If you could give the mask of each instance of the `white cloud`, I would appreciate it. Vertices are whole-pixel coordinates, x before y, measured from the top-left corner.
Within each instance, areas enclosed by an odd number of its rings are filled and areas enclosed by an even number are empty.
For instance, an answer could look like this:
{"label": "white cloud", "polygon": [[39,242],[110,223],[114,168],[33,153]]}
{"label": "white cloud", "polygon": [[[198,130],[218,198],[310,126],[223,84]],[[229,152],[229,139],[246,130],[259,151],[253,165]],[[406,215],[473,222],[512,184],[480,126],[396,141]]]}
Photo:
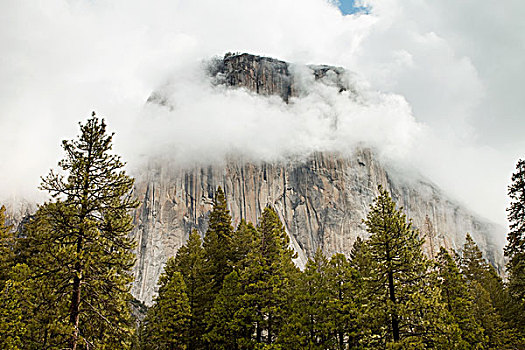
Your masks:
{"label": "white cloud", "polygon": [[163,88],[163,96],[169,99],[168,103],[173,109],[149,103],[140,114],[140,142],[136,142],[137,137],[124,137],[133,142],[128,149],[135,149],[134,154],[155,155],[168,155],[180,162],[211,161],[223,159],[230,154],[241,154],[249,160],[270,160],[281,159],[286,156],[307,155],[314,151],[331,150],[350,153],[356,145],[365,141],[386,156],[400,158],[410,152],[419,128],[405,99],[398,95],[384,94],[362,89],[358,101],[350,91],[339,93],[339,87],[314,81],[313,73],[305,66],[292,67],[299,86],[305,93],[293,98],[287,104],[278,96],[262,97],[246,90],[213,87],[203,74],[199,63],[190,70],[186,65],[184,73],[175,72],[173,76],[174,81]]}
{"label": "white cloud", "polygon": [[[331,3],[321,0],[216,1],[166,0],[151,1],[51,0],[39,2],[24,0],[7,0],[0,3],[0,80],[0,125],[3,135],[0,141],[0,196],[33,194],[41,176],[60,159],[59,141],[77,134],[77,121],[86,118],[93,109],[108,117],[110,128],[117,131],[117,149],[132,162],[137,160],[135,153],[170,147],[193,157],[218,154],[241,149],[260,159],[309,148],[343,149],[363,139],[380,146],[383,151],[411,164],[480,213],[499,222],[504,222],[506,184],[514,162],[525,144],[522,138],[524,123],[521,113],[525,108],[520,92],[525,73],[521,66],[524,56],[525,27],[520,17],[525,5],[515,0],[502,2],[480,1],[365,0],[371,14],[344,16]],[[193,76],[200,60],[229,51],[251,52],[299,63],[322,63],[343,66],[357,73],[359,82],[368,96],[366,105],[358,104],[317,85],[311,95],[287,107],[276,99],[259,98],[242,91],[215,92]],[[178,101],[176,114],[144,107],[144,102],[152,91],[170,79],[173,83],[173,95]],[[339,117],[337,132],[330,131],[330,119]]]}

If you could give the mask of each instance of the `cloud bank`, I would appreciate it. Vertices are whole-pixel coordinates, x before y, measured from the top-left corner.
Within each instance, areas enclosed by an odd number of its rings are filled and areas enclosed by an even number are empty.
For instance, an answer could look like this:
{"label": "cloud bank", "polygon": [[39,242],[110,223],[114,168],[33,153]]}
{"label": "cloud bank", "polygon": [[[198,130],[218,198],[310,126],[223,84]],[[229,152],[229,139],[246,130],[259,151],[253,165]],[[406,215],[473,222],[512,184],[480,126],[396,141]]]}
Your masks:
{"label": "cloud bank", "polygon": [[[203,68],[205,63],[184,67],[184,72],[174,72],[171,81],[155,92],[162,98],[162,103],[148,103],[142,110],[137,122],[141,135],[128,135],[123,138],[130,143],[125,148],[146,162],[153,156],[171,160],[183,165],[198,162],[206,164],[223,160],[232,155],[239,155],[250,161],[271,161],[308,156],[314,151],[333,151],[352,154],[355,146],[363,143],[377,150],[382,156],[392,159],[403,159],[412,149],[414,140],[419,134],[420,126],[412,115],[410,107],[402,96],[377,92],[364,87],[349,74],[343,78],[356,91],[339,92],[339,87],[328,77],[316,81],[312,70],[304,65],[290,65],[294,80],[294,89],[300,90],[299,96],[290,98],[289,103],[285,103],[279,96],[262,96],[242,88],[234,88],[213,84]],[[132,128],[131,133],[139,130]]]}
{"label": "cloud bank", "polygon": [[[368,9],[367,13],[343,16],[332,2],[317,0],[220,1],[162,0],[151,2],[132,0],[51,0],[39,2],[24,0],[5,0],[0,5],[0,46],[3,52],[0,58],[0,127],[3,132],[0,141],[0,197],[35,195],[39,180],[61,157],[60,140],[77,135],[77,122],[86,118],[94,110],[106,117],[110,128],[116,131],[116,149],[132,167],[151,152],[172,152],[186,158],[214,158],[231,151],[241,150],[255,158],[266,159],[308,149],[345,149],[361,141],[369,142],[391,157],[419,170],[451,194],[482,215],[501,223],[505,220],[506,186],[515,161],[524,148],[522,112],[525,108],[519,89],[525,74],[521,66],[524,56],[525,32],[521,18],[525,5],[515,0],[496,2],[463,1],[365,0],[360,3]],[[301,64],[310,63],[338,65],[355,73],[354,78],[366,99],[358,103],[325,87],[310,83],[311,94],[286,105],[275,98],[259,98],[245,91],[212,89],[199,72],[202,60],[230,51],[255,53]],[[169,82],[176,107],[172,112],[146,105],[145,101],[152,92]],[[334,117],[338,127],[333,129]]]}

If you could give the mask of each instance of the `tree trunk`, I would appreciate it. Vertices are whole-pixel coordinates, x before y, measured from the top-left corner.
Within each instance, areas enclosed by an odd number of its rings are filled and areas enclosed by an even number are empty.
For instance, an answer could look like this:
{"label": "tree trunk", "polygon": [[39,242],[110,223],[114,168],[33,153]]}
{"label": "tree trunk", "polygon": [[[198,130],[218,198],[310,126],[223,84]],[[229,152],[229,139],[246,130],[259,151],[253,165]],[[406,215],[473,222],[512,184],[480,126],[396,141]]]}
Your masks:
{"label": "tree trunk", "polygon": [[260,343],[261,341],[262,334],[259,322],[257,322],[256,325],[256,343]]}
{"label": "tree trunk", "polygon": [[[71,342],[71,349],[76,350],[78,344],[80,307],[81,295],[81,285],[82,267],[81,262],[77,260],[75,264],[72,295],[70,313],[70,322],[73,327],[73,332]],[[92,163],[92,144],[89,145],[88,155],[84,173],[82,198],[80,212],[80,223],[83,224],[87,211],[89,191],[89,185],[90,181],[89,177],[90,173],[90,167]],[[77,259],[82,250],[82,243],[84,232],[81,226],[79,230],[76,246]]]}
{"label": "tree trunk", "polygon": [[272,318],[270,314],[268,317],[268,321],[267,338],[267,344],[271,344],[272,342],[272,330],[273,332],[272,325]]}
{"label": "tree trunk", "polygon": [[399,322],[397,314],[397,311],[395,307],[396,303],[394,286],[393,273],[394,272],[389,271],[388,274],[388,279],[389,291],[390,299],[394,305],[394,309],[392,311],[392,322],[393,338],[396,343],[400,340],[399,331]]}
{"label": "tree trunk", "polygon": [[[70,317],[70,323],[73,327],[73,331],[71,341],[71,349],[76,350],[78,342],[79,330],[79,324],[81,292],[81,279],[82,269],[81,264],[78,260],[75,264],[75,275],[73,279],[73,288],[71,296]],[[82,243],[82,236],[80,235],[77,240],[77,253],[81,253]]]}
{"label": "tree trunk", "polygon": [[80,279],[78,275],[80,268],[80,264],[76,262],[76,270],[77,274],[73,280],[73,288],[71,300],[70,315],[70,322],[73,327],[73,332],[71,342],[71,349],[76,350],[78,342],[79,328],[78,330],[79,322],[79,316],[80,296],[81,288],[80,283]]}

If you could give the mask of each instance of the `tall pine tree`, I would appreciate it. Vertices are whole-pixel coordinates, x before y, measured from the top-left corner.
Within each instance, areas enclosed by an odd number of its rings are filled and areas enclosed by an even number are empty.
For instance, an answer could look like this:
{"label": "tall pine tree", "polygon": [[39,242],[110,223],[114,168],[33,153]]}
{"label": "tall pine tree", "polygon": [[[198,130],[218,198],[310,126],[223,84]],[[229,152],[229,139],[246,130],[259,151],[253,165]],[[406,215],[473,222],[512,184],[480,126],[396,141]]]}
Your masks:
{"label": "tall pine tree", "polygon": [[219,186],[214,198],[213,208],[209,215],[208,229],[205,235],[203,244],[205,255],[205,261],[208,278],[210,283],[209,290],[212,296],[210,303],[210,308],[213,301],[213,296],[217,294],[221,288],[224,279],[232,270],[232,253],[231,244],[233,233],[233,228],[231,222],[231,216],[227,207],[227,203],[225,195],[221,187]]}
{"label": "tall pine tree", "polygon": [[288,310],[287,305],[291,297],[292,287],[297,271],[292,259],[296,256],[294,252],[289,246],[289,238],[277,214],[274,209],[268,207],[264,209],[257,226],[257,235],[253,242],[251,249],[246,258],[239,276],[244,289],[241,301],[242,314],[239,315],[245,324],[251,325],[253,332],[249,336],[240,340],[240,345],[244,348],[252,349],[265,346],[269,348],[275,345],[286,318]]}
{"label": "tall pine tree", "polygon": [[379,187],[379,195],[372,206],[365,222],[368,231],[371,235],[366,243],[368,252],[369,268],[366,274],[366,297],[369,301],[367,310],[372,318],[376,320],[376,325],[372,325],[372,332],[376,332],[370,339],[377,337],[382,341],[376,346],[413,347],[434,346],[438,343],[442,342],[446,332],[444,321],[445,312],[444,307],[439,301],[439,290],[431,282],[429,278],[430,266],[429,261],[424,256],[421,249],[422,243],[417,230],[413,229],[411,224],[403,213],[395,208],[395,204],[386,190]]}
{"label": "tall pine tree", "polygon": [[59,162],[60,172],[51,171],[47,177],[43,178],[41,188],[49,192],[54,200],[40,206],[33,220],[26,227],[28,246],[31,251],[30,266],[34,281],[42,294],[40,307],[54,313],[53,319],[48,320],[48,328],[42,324],[42,332],[52,332],[54,336],[40,335],[55,346],[65,347],[75,350],[79,348],[128,348],[133,330],[128,303],[131,299],[129,290],[132,279],[131,270],[134,263],[133,242],[129,235],[132,228],[132,218],[128,212],[138,204],[131,196],[133,181],[123,170],[124,164],[117,155],[111,154],[113,134],[107,134],[105,121],[93,115],[85,124],[80,124],[81,133],[76,140],[62,142],[66,156]]}

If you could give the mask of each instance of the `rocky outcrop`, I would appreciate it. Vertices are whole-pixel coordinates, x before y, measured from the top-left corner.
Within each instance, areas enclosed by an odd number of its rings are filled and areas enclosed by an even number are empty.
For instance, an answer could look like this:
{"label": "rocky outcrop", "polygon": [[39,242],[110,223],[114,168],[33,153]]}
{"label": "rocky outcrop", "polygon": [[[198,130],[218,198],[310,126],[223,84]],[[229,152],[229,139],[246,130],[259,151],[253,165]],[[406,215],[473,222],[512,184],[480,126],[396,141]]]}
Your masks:
{"label": "rocky outcrop", "polygon": [[[227,86],[244,88],[262,95],[275,95],[279,96],[287,103],[291,97],[296,97],[304,92],[297,78],[298,72],[298,67],[277,59],[246,54],[226,54],[224,58],[217,59],[209,61],[208,72],[213,79],[214,84],[223,84]],[[343,68],[324,65],[309,65],[301,68],[305,68],[311,72],[315,80],[322,80],[327,84],[334,85],[338,87],[340,91],[345,91],[350,88],[349,84],[346,80],[344,74],[345,72]]]}
{"label": "rocky outcrop", "polygon": [[[442,193],[436,186],[421,178],[408,180],[382,164],[370,149],[363,147],[348,155],[321,152],[277,162],[249,162],[233,155],[230,159],[220,160],[213,164],[182,168],[170,163],[152,161],[148,168],[136,174],[136,193],[141,203],[135,214],[135,235],[137,242],[137,262],[134,269],[135,281],[131,291],[136,298],[149,305],[156,290],[156,283],[165,263],[186,240],[190,232],[195,228],[203,235],[207,228],[207,220],[216,188],[221,185],[226,193],[234,225],[244,218],[255,223],[265,206],[270,205],[277,210],[289,234],[294,248],[298,252],[297,264],[302,267],[316,249],[320,248],[328,255],[338,252],[349,253],[356,237],[368,235],[362,222],[378,192],[378,185],[385,186],[420,231],[426,242],[424,248],[429,255],[435,254],[441,245],[456,250],[463,244],[466,232],[470,233],[488,258],[497,266],[502,266],[501,249],[494,244],[492,237],[502,232],[500,228],[474,215]],[[259,94],[278,95],[286,102],[304,92],[294,67],[283,61],[246,54],[229,55],[213,61],[208,68],[212,83],[248,89]],[[329,66],[308,66],[307,68],[316,80],[354,93],[343,69]],[[166,104],[167,97],[157,90],[148,102]]]}

